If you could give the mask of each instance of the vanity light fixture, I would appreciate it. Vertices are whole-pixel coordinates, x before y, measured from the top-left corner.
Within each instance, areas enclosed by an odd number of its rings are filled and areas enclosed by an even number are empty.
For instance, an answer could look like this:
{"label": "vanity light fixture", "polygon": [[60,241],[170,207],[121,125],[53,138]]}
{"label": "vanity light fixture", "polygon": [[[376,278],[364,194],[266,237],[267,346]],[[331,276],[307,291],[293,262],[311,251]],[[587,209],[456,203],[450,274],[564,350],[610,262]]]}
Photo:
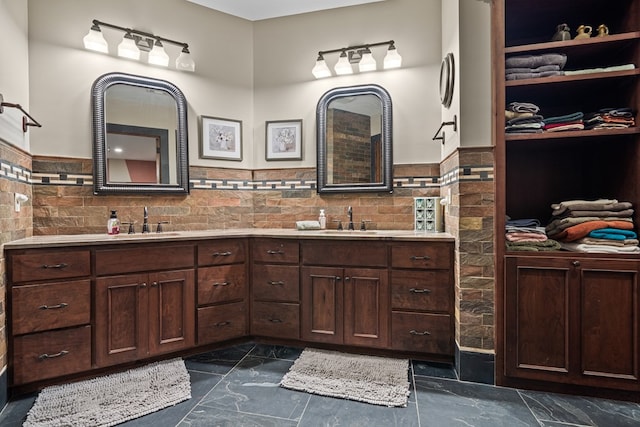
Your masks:
{"label": "vanity light fixture", "polygon": [[331,53],[340,53],[338,61],[334,68],[336,75],[345,75],[353,73],[353,69],[352,64],[358,64],[358,72],[376,71],[377,65],[370,48],[385,45],[389,45],[383,64],[383,69],[399,68],[402,63],[402,58],[398,53],[393,40],[383,42],[360,45],[322,51],[318,51],[318,57],[311,73],[318,79],[332,76],[331,71],[327,65],[324,56]]}
{"label": "vanity light fixture", "polygon": [[146,32],[129,28],[122,27],[93,19],[91,28],[89,33],[83,38],[84,48],[108,54],[108,44],[102,33],[101,27],[108,28],[120,31],[124,33],[123,39],[118,46],[117,52],[118,56],[139,61],[141,51],[148,52],[147,60],[149,64],[169,67],[170,58],[163,46],[163,42],[183,47],[175,62],[176,69],[184,71],[195,71],[195,63],[190,53],[189,48],[187,43],[177,41],[169,39]]}

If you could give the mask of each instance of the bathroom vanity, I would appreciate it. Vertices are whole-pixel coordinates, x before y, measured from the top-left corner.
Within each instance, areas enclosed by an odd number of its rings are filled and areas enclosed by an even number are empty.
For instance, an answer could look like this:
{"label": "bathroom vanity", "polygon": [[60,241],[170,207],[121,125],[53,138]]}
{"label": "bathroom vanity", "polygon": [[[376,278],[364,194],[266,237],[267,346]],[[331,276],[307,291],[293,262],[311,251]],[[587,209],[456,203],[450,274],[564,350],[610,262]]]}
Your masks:
{"label": "bathroom vanity", "polygon": [[255,339],[299,345],[317,345],[337,349],[416,356],[422,359],[453,362],[454,351],[454,320],[453,237],[445,233],[417,234],[412,231],[310,231],[246,229],[139,235],[88,235],[31,237],[6,244],[8,291],[9,387],[26,390],[99,372],[103,373],[140,362],[202,351],[219,346],[230,340]]}

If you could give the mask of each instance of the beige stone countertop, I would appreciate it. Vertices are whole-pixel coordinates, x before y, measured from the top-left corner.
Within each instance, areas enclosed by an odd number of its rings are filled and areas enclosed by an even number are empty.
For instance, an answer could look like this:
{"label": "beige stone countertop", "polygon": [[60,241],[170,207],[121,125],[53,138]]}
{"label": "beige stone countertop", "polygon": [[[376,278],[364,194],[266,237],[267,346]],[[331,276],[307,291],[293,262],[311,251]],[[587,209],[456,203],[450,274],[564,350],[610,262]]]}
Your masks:
{"label": "beige stone countertop", "polygon": [[416,232],[412,230],[370,230],[366,231],[311,230],[279,229],[261,229],[245,228],[241,229],[187,231],[168,231],[160,233],[106,235],[108,234],[52,235],[30,237],[9,242],[4,244],[4,249],[20,249],[73,246],[87,246],[151,242],[186,241],[228,238],[237,237],[266,237],[271,238],[352,240],[361,239],[393,241],[454,241],[454,237],[450,234],[441,232],[433,233]]}

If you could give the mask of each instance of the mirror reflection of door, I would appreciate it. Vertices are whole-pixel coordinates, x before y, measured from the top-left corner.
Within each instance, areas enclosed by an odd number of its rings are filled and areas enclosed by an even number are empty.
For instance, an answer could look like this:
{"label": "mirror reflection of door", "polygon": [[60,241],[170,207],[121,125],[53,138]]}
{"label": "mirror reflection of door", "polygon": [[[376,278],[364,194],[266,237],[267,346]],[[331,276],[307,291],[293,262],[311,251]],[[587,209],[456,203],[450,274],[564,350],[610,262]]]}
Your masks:
{"label": "mirror reflection of door", "polygon": [[107,123],[107,151],[106,155],[107,163],[107,183],[116,183],[170,184],[168,145],[168,131],[164,129],[158,129]]}
{"label": "mirror reflection of door", "polygon": [[106,168],[106,181],[110,184],[166,184],[175,185],[177,181],[177,145],[176,134],[178,122],[176,102],[172,95],[164,90],[126,84],[113,84],[105,92],[106,150],[105,156],[108,164]]}
{"label": "mirror reflection of door", "polygon": [[348,184],[381,183],[383,175],[382,164],[382,105],[380,99],[374,95],[359,95],[336,98],[328,104],[327,115],[327,184]]}

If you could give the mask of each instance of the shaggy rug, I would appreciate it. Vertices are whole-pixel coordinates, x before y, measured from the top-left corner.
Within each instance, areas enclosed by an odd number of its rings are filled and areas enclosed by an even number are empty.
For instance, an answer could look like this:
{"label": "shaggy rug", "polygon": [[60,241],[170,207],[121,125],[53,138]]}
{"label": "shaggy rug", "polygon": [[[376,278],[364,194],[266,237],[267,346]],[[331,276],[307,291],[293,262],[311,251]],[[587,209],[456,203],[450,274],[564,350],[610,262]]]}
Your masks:
{"label": "shaggy rug", "polygon": [[189,375],[182,359],[177,358],[153,363],[139,368],[79,382],[47,387],[40,392],[23,425],[28,427],[61,426],[112,426],[156,411],[166,407],[174,405],[191,397],[191,388]]}
{"label": "shaggy rug", "polygon": [[335,397],[359,401],[377,405],[406,407],[409,394],[408,367],[408,359],[399,359],[342,353],[318,349],[306,348],[282,379],[280,385],[285,388],[326,396]]}

